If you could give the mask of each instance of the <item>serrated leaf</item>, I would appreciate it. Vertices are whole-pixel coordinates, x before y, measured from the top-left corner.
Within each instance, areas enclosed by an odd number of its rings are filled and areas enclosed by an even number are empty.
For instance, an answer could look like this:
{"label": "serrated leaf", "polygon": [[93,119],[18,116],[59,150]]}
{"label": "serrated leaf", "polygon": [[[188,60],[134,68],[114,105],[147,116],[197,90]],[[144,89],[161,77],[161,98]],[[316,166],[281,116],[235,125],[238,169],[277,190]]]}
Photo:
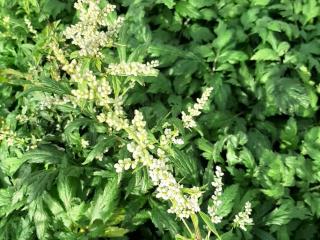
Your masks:
{"label": "serrated leaf", "polygon": [[0,166],[3,172],[9,176],[12,176],[20,167],[27,159],[23,158],[9,157],[7,158],[1,159],[0,164]]}
{"label": "serrated leaf", "polygon": [[295,219],[304,219],[307,217],[308,211],[300,204],[299,206],[295,206],[294,202],[291,200],[287,200],[289,201],[286,201],[277,208],[272,211],[266,218],[266,220],[265,224],[268,225],[279,225],[279,226],[287,224],[292,220]]}
{"label": "serrated leaf", "polygon": [[252,3],[254,5],[261,6],[265,6],[269,4],[270,0],[253,0]]}
{"label": "serrated leaf", "polygon": [[220,50],[224,48],[226,46],[231,42],[233,36],[233,32],[232,31],[227,29],[227,25],[224,22],[220,21],[218,26],[215,30],[216,35],[217,33],[217,38],[213,41],[212,46],[217,49]]}
{"label": "serrated leaf", "polygon": [[217,239],[221,240],[220,236],[214,225],[211,220],[209,216],[203,212],[201,211],[200,210],[199,214],[202,219],[205,223],[206,225],[213,234],[214,232],[214,234],[217,238]]}
{"label": "serrated leaf", "polygon": [[283,56],[286,52],[287,53],[290,48],[290,44],[287,42],[282,42],[278,45],[276,50],[279,56]]}
{"label": "serrated leaf", "polygon": [[90,223],[92,224],[95,220],[100,220],[104,222],[108,221],[112,216],[113,212],[115,209],[117,205],[118,200],[118,196],[120,191],[118,184],[118,180],[116,176],[115,178],[110,179],[103,189],[99,189],[96,193],[93,201],[92,202]]}
{"label": "serrated leaf", "polygon": [[38,149],[32,150],[27,153],[22,157],[21,161],[25,162],[27,161],[30,163],[49,163],[54,164],[61,163],[62,159],[66,158],[65,157],[65,153],[52,146],[44,146]]}
{"label": "serrated leaf", "polygon": [[59,174],[57,182],[57,186],[58,194],[64,205],[67,210],[71,208],[72,200],[75,196],[74,195],[74,187],[73,187],[69,177],[65,176],[63,173]]}
{"label": "serrated leaf", "polygon": [[273,50],[269,48],[265,48],[258,50],[251,58],[251,60],[261,61],[274,60],[279,60],[279,57],[277,53]]}
{"label": "serrated leaf", "polygon": [[198,8],[206,7],[211,6],[215,4],[215,1],[213,0],[189,0],[190,3],[194,6]]}
{"label": "serrated leaf", "polygon": [[176,4],[175,8],[177,13],[184,17],[193,18],[195,18],[196,19],[200,17],[200,15],[198,11],[194,6],[187,2],[183,1],[180,1]]}
{"label": "serrated leaf", "polygon": [[43,203],[41,199],[38,199],[38,200],[34,202],[35,211],[33,215],[33,220],[35,224],[36,228],[37,237],[42,240],[43,239],[48,239],[48,234],[47,230],[49,226],[48,219],[49,221],[49,217],[46,212],[43,206]]}
{"label": "serrated leaf", "polygon": [[175,167],[176,170],[183,179],[184,177],[184,181],[195,184],[196,185],[199,181],[199,165],[197,160],[191,156],[184,153],[181,151],[177,150],[172,153],[172,162]]}
{"label": "serrated leaf", "polygon": [[82,164],[83,165],[85,165],[93,161],[95,158],[96,157],[104,153],[106,149],[112,146],[115,142],[115,138],[113,137],[109,137],[109,138],[101,140],[97,143],[89,154],[86,159]]}
{"label": "serrated leaf", "polygon": [[104,236],[110,238],[114,238],[123,237],[127,232],[128,234],[129,230],[124,228],[116,227],[107,227],[104,234],[106,235]]}
{"label": "serrated leaf", "polygon": [[233,207],[236,202],[235,199],[240,195],[239,190],[239,185],[235,184],[230,186],[229,186],[224,190],[220,199],[222,201],[222,205],[219,207],[218,212],[217,211],[218,216],[224,217],[228,215],[232,210]]}
{"label": "serrated leaf", "polygon": [[213,160],[214,156],[213,153],[214,149],[214,145],[210,143],[210,142],[203,138],[201,138],[196,141],[197,145],[200,150],[204,151],[204,153],[202,153],[202,156],[208,160]]}
{"label": "serrated leaf", "polygon": [[174,0],[160,0],[158,1],[164,4],[170,9],[172,9],[176,4]]}
{"label": "serrated leaf", "polygon": [[283,143],[284,144],[290,148],[295,148],[298,143],[299,139],[297,135],[297,131],[298,132],[296,120],[294,118],[290,118],[287,122],[284,128],[285,129],[282,129],[280,133],[280,137]]}
{"label": "serrated leaf", "polygon": [[152,208],[151,213],[151,220],[154,225],[162,232],[166,231],[167,230],[172,234],[170,235],[174,236],[180,232],[181,232],[181,230],[178,224],[175,219],[174,215],[167,212],[167,208],[160,205],[156,202],[153,200],[149,200],[150,204]]}

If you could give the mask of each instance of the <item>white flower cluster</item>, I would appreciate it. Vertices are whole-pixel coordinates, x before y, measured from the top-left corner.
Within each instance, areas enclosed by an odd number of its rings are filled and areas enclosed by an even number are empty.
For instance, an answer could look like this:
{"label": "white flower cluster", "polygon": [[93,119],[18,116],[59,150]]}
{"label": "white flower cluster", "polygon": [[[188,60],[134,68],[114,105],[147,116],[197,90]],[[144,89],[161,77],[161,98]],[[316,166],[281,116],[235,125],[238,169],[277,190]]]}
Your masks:
{"label": "white flower cluster", "polygon": [[30,139],[30,137],[26,137],[22,138],[18,136],[17,137],[17,133],[9,129],[8,127],[4,126],[0,129],[0,143],[3,141],[5,141],[8,147],[10,147],[14,146],[18,148],[25,149],[27,152],[29,149],[33,149],[37,147],[38,142],[42,141],[40,140],[42,139],[38,139],[33,135],[32,134]]}
{"label": "white flower cluster", "polygon": [[81,140],[81,147],[85,149],[86,148],[90,145],[88,140],[87,140],[83,138]]}
{"label": "white flower cluster", "polygon": [[159,62],[157,60],[153,60],[155,61],[148,62],[145,64],[137,62],[131,62],[127,63],[123,62],[118,64],[114,64],[114,63],[109,65],[106,71],[111,75],[118,76],[157,76],[158,74],[158,70],[154,68],[159,66]]}
{"label": "white flower cluster", "polygon": [[253,220],[250,216],[252,212],[252,207],[250,202],[246,202],[245,205],[245,210],[239,213],[235,216],[234,223],[233,221],[234,226],[238,227],[245,231],[247,230],[246,226],[249,225],[253,225]]}
{"label": "white flower cluster", "polygon": [[37,31],[33,28],[31,21],[27,18],[25,16],[24,20],[27,26],[27,28],[32,34],[37,35]]}
{"label": "white flower cluster", "polygon": [[20,123],[23,124],[27,122],[28,122],[29,118],[27,115],[23,114],[19,114],[16,116],[16,120]]}
{"label": "white flower cluster", "polygon": [[38,104],[39,110],[51,109],[53,106],[60,105],[64,105],[71,102],[70,98],[67,96],[63,96],[61,99],[59,95],[54,95],[50,96],[46,95],[41,98],[41,101],[39,101],[39,106]]}
{"label": "white flower cluster", "polygon": [[[80,52],[79,52],[81,56],[100,56],[101,54],[100,50],[102,47],[111,46],[119,31],[125,18],[119,17],[112,23],[108,23],[107,18],[108,15],[116,9],[115,5],[107,4],[102,10],[99,6],[99,0],[79,0],[75,3],[75,7],[79,12],[79,22],[74,25],[67,27],[64,33],[67,39],[72,39],[72,43],[80,47]],[[104,27],[108,27],[108,32],[98,30]]]}
{"label": "white flower cluster", "polygon": [[64,66],[67,66],[69,64],[64,55],[63,51],[59,48],[58,43],[54,42],[53,41],[50,45],[51,50],[52,50],[54,55],[59,62]]}
{"label": "white flower cluster", "polygon": [[195,103],[192,107],[188,107],[188,114],[183,111],[182,114],[182,120],[185,128],[192,128],[196,127],[196,122],[194,121],[194,117],[196,117],[200,115],[201,114],[201,110],[205,107],[204,106],[209,99],[211,93],[213,89],[212,87],[207,87],[209,88],[206,88],[201,97],[202,98],[197,98],[197,103]]}
{"label": "white flower cluster", "polygon": [[8,129],[10,128],[4,127],[3,127],[0,132],[0,142],[5,141],[6,141],[8,147],[9,146],[13,146],[17,138],[16,133],[10,130]]}
{"label": "white flower cluster", "polygon": [[136,162],[137,161],[134,161],[129,158],[126,158],[122,160],[117,161],[119,162],[114,165],[114,166],[116,170],[117,173],[120,173],[124,171],[122,170],[129,170],[130,168],[135,169],[137,165]]}
{"label": "white flower cluster", "polygon": [[[101,104],[99,105],[104,106],[104,107],[107,111],[100,113],[97,117],[98,121],[101,123],[105,123],[109,126],[110,130],[121,131],[119,130],[125,129],[129,126],[129,122],[125,116],[125,113],[123,109],[123,100],[121,96],[117,96],[119,97],[112,98],[110,97],[103,102],[101,98],[99,102]],[[105,99],[107,95],[104,95]]]}
{"label": "white flower cluster", "polygon": [[212,222],[216,224],[221,222],[222,221],[222,217],[217,214],[217,212],[222,203],[222,202],[220,199],[223,189],[222,190],[223,186],[222,178],[224,174],[222,171],[220,166],[216,166],[216,168],[214,180],[212,183],[212,185],[215,189],[213,196],[212,194],[212,198],[213,202],[212,205],[208,207],[208,213],[211,218]]}
{"label": "white flower cluster", "polygon": [[122,109],[122,101],[119,108],[119,104],[116,104],[116,101],[110,97],[112,90],[110,85],[107,79],[103,78],[97,79],[93,72],[88,70],[85,71],[81,70],[81,66],[76,66],[75,68],[71,62],[72,66],[68,70],[72,69],[74,67],[74,72],[71,76],[71,81],[77,83],[77,89],[73,89],[71,92],[74,98],[75,98],[75,102],[79,102],[81,100],[88,100],[92,101],[94,100],[97,105],[100,106],[108,107],[110,103],[113,103],[119,113]]}
{"label": "white flower cluster", "polygon": [[71,81],[76,82],[78,86],[77,85],[78,88],[71,91],[72,95],[78,100],[76,101],[83,100],[94,100],[95,98],[95,90],[97,89],[98,83],[96,77],[93,73],[92,71],[82,71],[80,66],[77,66],[76,69],[75,73],[71,75]]}
{"label": "white flower cluster", "polygon": [[[160,199],[166,200],[171,202],[171,206],[168,212],[176,214],[180,219],[189,218],[191,214],[195,213],[200,211],[198,200],[202,194],[198,188],[194,188],[187,194],[184,193],[183,185],[178,183],[171,172],[167,164],[168,160],[169,160],[164,150],[160,148],[156,148],[156,146],[149,141],[146,129],[146,122],[144,121],[142,113],[136,110],[135,115],[132,121],[132,124],[128,126],[126,130],[132,142],[128,143],[127,148],[130,153],[132,153],[132,160],[128,159],[120,160],[115,166],[117,173],[127,169],[134,168],[140,163],[145,166],[146,166],[150,177],[154,185],[157,186],[156,191],[156,197]],[[164,147],[164,144],[170,142],[169,137],[175,137],[172,139],[176,139],[176,133],[172,133],[171,129],[166,129],[165,134],[160,137],[162,144],[159,145]],[[150,153],[150,150],[156,150],[156,157]]]}
{"label": "white flower cluster", "polygon": [[110,132],[112,130],[119,131],[127,127],[128,127],[129,123],[127,119],[125,118],[123,114],[118,114],[114,111],[107,111],[107,113],[105,113],[103,112],[98,115],[97,118],[100,123],[106,123],[110,129],[109,128]]}
{"label": "white flower cluster", "polygon": [[160,136],[160,147],[166,149],[171,146],[172,143],[177,145],[181,145],[185,143],[184,142],[183,139],[178,137],[179,135],[179,131],[177,130],[173,130],[169,128],[167,128],[164,130],[164,134]]}
{"label": "white flower cluster", "polygon": [[67,73],[71,75],[75,73],[77,69],[76,70],[77,62],[74,58],[70,63],[66,63],[62,66],[62,70],[66,71]]}

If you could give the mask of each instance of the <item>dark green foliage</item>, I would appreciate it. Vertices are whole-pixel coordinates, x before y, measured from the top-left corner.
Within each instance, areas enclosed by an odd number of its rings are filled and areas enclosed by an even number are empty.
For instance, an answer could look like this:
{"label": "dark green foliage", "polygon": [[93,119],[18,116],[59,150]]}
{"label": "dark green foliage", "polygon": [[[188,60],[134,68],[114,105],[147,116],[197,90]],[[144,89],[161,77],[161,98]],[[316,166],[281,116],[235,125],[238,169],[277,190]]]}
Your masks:
{"label": "dark green foliage", "polygon": [[[206,208],[213,190],[211,184],[215,165],[221,166],[225,173],[224,180],[223,206],[218,212],[226,218],[221,224],[213,225],[203,209],[198,218],[203,232],[205,223],[212,232],[219,231],[223,240],[246,239],[272,240],[277,239],[320,239],[320,134],[318,104],[320,69],[320,2],[315,0],[224,0],[220,1],[206,0],[113,0],[121,12],[126,15],[127,28],[119,42],[126,46],[116,54],[105,50],[103,60],[87,63],[94,69],[102,68],[115,59],[143,60],[146,56],[160,61],[160,76],[143,78],[143,86],[136,86],[125,101],[127,113],[130,117],[134,109],[140,108],[155,136],[163,122],[168,121],[180,129],[179,114],[199,97],[202,86],[214,86],[212,101],[198,120],[196,131],[181,130],[185,144],[179,149],[172,149],[171,163],[177,180],[187,186],[199,186],[206,192],[201,200]],[[181,239],[188,234],[183,223],[167,212],[167,204],[154,199],[152,185],[145,168],[140,168],[131,173],[116,174],[113,167],[117,160],[127,157],[127,152],[119,146],[126,143],[122,138],[105,134],[107,128],[97,121],[91,106],[85,106],[79,110],[67,104],[51,110],[40,110],[39,103],[52,94],[67,95],[70,91],[66,75],[58,83],[54,75],[59,66],[45,58],[51,51],[49,45],[74,18],[73,1],[45,0],[0,0],[0,127],[7,125],[20,137],[30,139],[10,148],[0,140],[0,239],[106,239],[114,237],[130,239],[125,235],[152,236],[156,239],[172,239],[179,233]],[[247,201],[252,201],[254,224],[246,233],[231,228],[229,223]],[[38,33],[37,38],[29,31],[24,20],[27,16]],[[34,137],[43,139],[38,149],[28,150]],[[16,120],[16,116],[23,113],[29,116],[29,122],[24,124]],[[80,147],[83,138],[89,142],[87,150]],[[43,72],[29,71],[31,67],[41,67]],[[109,153],[98,160],[107,148]],[[57,122],[64,128],[56,129]],[[9,16],[9,23],[2,19]]]}

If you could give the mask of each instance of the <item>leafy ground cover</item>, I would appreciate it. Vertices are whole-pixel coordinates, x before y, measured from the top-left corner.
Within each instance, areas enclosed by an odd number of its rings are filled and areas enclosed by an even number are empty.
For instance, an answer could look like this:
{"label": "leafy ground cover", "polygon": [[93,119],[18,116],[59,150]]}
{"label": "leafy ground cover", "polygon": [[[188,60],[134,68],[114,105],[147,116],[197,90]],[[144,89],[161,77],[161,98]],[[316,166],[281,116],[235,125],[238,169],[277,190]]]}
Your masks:
{"label": "leafy ground cover", "polygon": [[319,239],[320,195],[320,133],[318,107],[319,83],[320,30],[319,26],[320,4],[317,0],[225,0],[221,1],[205,0],[120,0],[110,1],[116,8],[104,1],[71,1],[49,0],[0,1],[0,229],[0,239],[185,239],[307,239]]}

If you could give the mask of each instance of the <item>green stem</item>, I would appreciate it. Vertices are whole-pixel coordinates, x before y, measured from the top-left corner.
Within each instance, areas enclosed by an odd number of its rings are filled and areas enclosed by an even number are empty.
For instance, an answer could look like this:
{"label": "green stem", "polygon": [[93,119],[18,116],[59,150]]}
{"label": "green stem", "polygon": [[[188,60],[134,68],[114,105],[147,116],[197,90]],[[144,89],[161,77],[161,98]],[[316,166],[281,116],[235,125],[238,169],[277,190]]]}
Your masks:
{"label": "green stem", "polygon": [[320,185],[313,187],[308,190],[311,191],[312,191],[320,189]]}
{"label": "green stem", "polygon": [[195,230],[196,240],[202,240],[201,232],[199,228],[198,221],[198,219],[196,215],[194,214],[192,214],[191,217],[192,222]]}
{"label": "green stem", "polygon": [[183,222],[189,233],[192,238],[193,236],[193,234],[187,223],[186,223],[184,219],[182,219]]}

